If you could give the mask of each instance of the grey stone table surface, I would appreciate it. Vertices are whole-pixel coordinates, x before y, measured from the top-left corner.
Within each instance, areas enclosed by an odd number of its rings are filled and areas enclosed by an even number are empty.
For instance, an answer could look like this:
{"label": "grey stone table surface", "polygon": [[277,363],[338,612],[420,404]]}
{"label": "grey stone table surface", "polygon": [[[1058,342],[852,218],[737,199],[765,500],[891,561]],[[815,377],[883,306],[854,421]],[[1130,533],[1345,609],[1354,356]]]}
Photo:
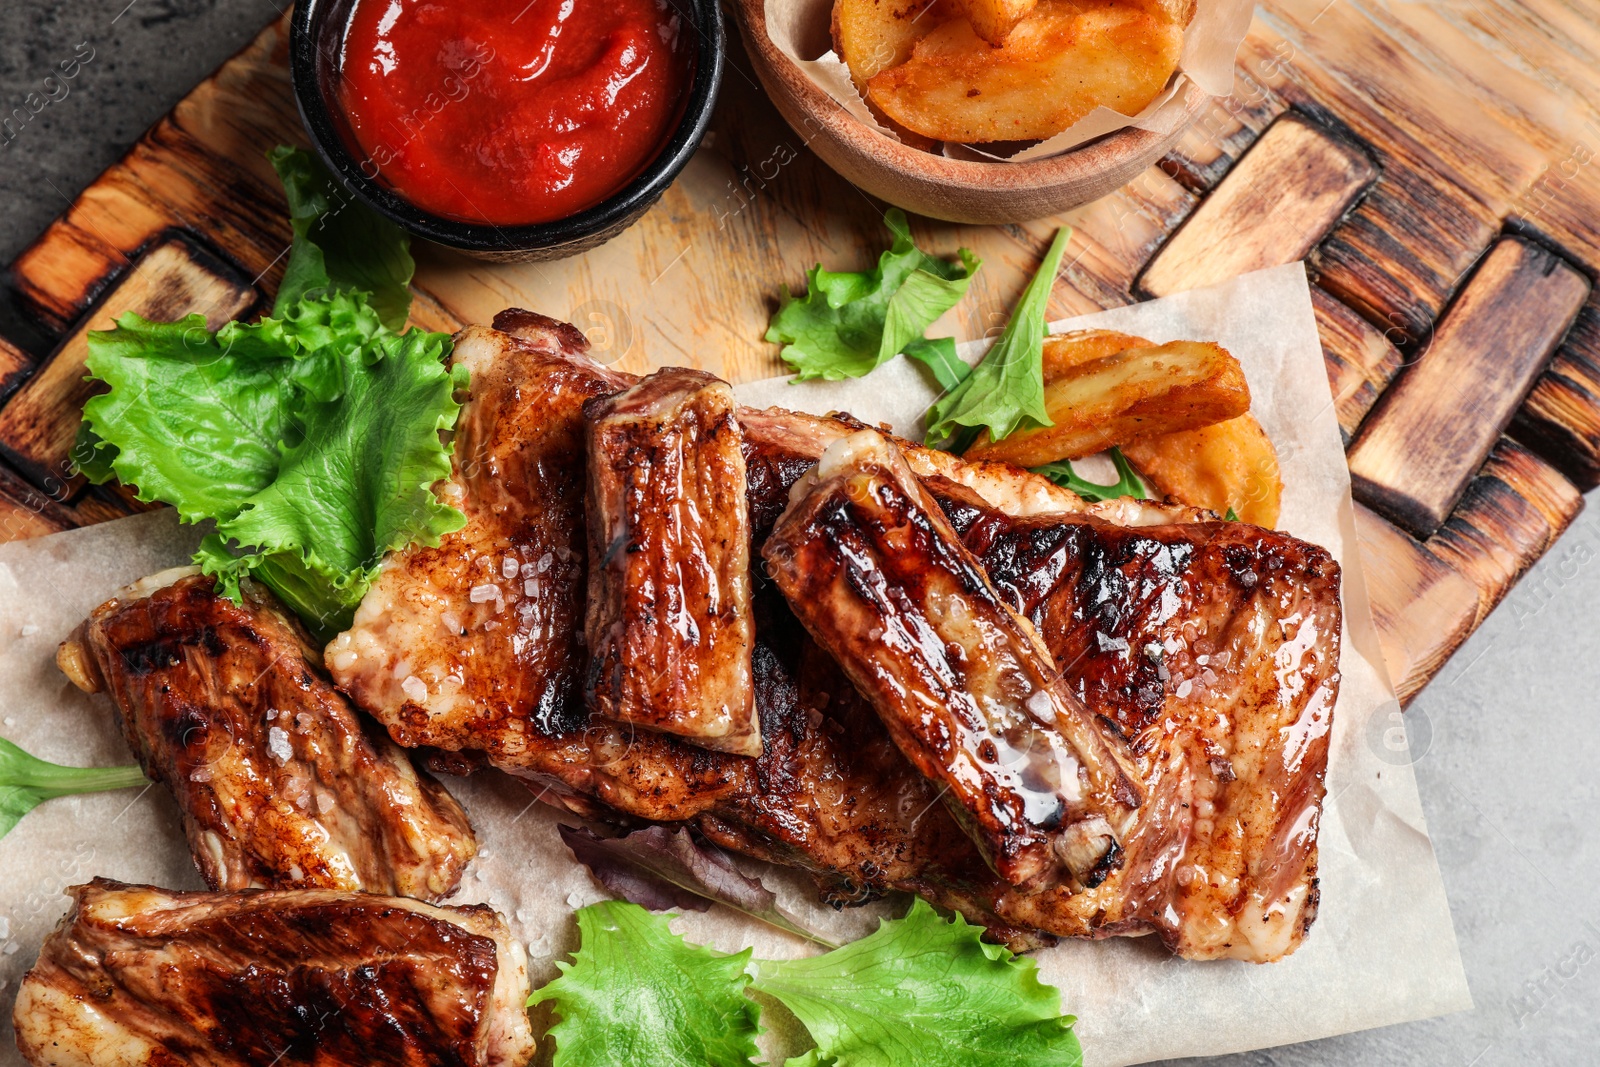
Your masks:
{"label": "grey stone table surface", "polygon": [[[1439,1019],[1209,1061],[1227,1067],[1264,1065],[1385,1064],[1493,1067],[1600,1064],[1600,684],[1600,512],[1587,511],[1419,698],[1407,716],[1422,799],[1439,857],[1476,1006],[1475,1010]],[[90,47],[94,55],[44,109],[0,149],[0,262],[9,262],[92,179],[195,83],[251,38],[279,7],[274,0],[5,0],[0,5],[0,113],[21,105],[62,62]]]}

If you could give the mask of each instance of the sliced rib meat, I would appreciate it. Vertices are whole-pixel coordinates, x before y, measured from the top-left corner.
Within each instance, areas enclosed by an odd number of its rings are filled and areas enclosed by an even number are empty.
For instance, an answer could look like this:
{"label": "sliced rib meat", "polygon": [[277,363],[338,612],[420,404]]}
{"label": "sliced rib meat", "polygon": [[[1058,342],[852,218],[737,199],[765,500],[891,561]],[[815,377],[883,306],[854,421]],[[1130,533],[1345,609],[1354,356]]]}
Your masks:
{"label": "sliced rib meat", "polygon": [[669,367],[619,393],[587,402],[589,589],[585,631],[590,655],[588,696],[593,709],[604,718],[671,734],[706,748],[749,756],[762,753],[761,736],[753,702],[751,667],[754,626],[751,610],[750,529],[742,439],[730,386],[705,372]]}
{"label": "sliced rib meat", "polygon": [[1137,791],[1094,715],[1057,679],[1055,666],[1031,624],[1001,598],[890,440],[865,429],[830,445],[813,473],[801,480],[762,550],[771,574],[797,616],[878,712],[893,740],[919,771],[945,788],[945,799],[1001,878],[1027,892],[1069,881],[1093,887],[1120,863],[1120,842],[1140,801]]}
{"label": "sliced rib meat", "polygon": [[583,653],[581,643],[586,585],[584,402],[625,388],[636,379],[609,371],[582,354],[587,344],[574,328],[527,312],[506,312],[495,321],[513,332],[471,326],[456,336],[453,359],[471,370],[470,393],[458,421],[452,473],[441,495],[464,511],[468,523],[433,547],[415,546],[389,555],[348,631],[334,638],[325,653],[331,675],[404,746],[483,754],[496,766],[530,780],[550,799],[585,815],[596,814],[593,799],[639,818],[673,821],[688,818],[742,785],[743,763],[656,733],[643,732],[590,716],[582,700]]}
{"label": "sliced rib meat", "polygon": [[1156,930],[1173,951],[1192,958],[1277,959],[1296,948],[1317,913],[1316,848],[1334,703],[1338,692],[1341,614],[1339,565],[1324,550],[1286,535],[1239,523],[1211,522],[1129,529],[1090,519],[1036,517],[968,532],[990,575],[1036,623],[1077,696],[1114,720],[1135,754],[1147,800],[1124,843],[1125,865],[1096,890],[1055,899],[1006,893],[993,907],[1011,922],[1067,934]]}
{"label": "sliced rib meat", "polygon": [[201,874],[213,889],[304,887],[357,890],[438,899],[452,892],[477,848],[464,811],[434,779],[415,771],[407,755],[379,731],[369,734],[345,698],[327,682],[305,632],[262,586],[247,583],[243,605],[214,593],[214,580],[187,569],[154,577],[100,606],[61,648],[57,659],[81,688],[107,691],[120,714],[123,733],[147,775],[169,787],[180,807],[190,848]]}
{"label": "sliced rib meat", "polygon": [[418,545],[389,555],[348,630],[331,641],[325,655],[335,680],[407,746],[481,750],[496,762],[515,763],[537,737],[581,726],[581,633],[586,583],[582,515],[585,480],[582,404],[626,386],[626,380],[584,357],[571,327],[518,336],[473,326],[457,334],[451,359],[470,370],[470,393],[457,422],[452,476],[440,496],[467,514],[467,524],[432,548]]}
{"label": "sliced rib meat", "polygon": [[487,907],[438,907],[403,898],[314,890],[231,893],[180,893],[98,879],[67,891],[74,903],[23,980],[13,1011],[18,1047],[34,1067],[282,1067],[360,1064],[414,1067],[523,1067],[535,1049],[524,1003],[530,990],[522,949],[510,939],[503,919]]}
{"label": "sliced rib meat", "polygon": [[[1126,862],[1093,891],[1019,894],[995,878],[925,779],[902,758],[881,724],[805,635],[758,575],[754,682],[768,751],[758,760],[710,752],[662,735],[632,734],[574,710],[566,732],[539,733],[510,766],[579,811],[598,815],[606,805],[639,818],[694,821],[719,844],[811,870],[834,902],[858,901],[895,887],[918,892],[961,910],[1019,947],[1029,942],[1028,928],[1076,938],[1153,931],[1179,955],[1272,959],[1295,948],[1315,912],[1315,841],[1330,708],[1337,690],[1338,568],[1321,550],[1286,535],[1216,522],[1193,509],[1124,500],[1091,505],[1028,471],[908,446],[905,455],[1003,593],[1029,614],[1074,692],[1139,746],[1134,763],[1148,796],[1125,842]],[[862,427],[854,420],[741,408],[750,518],[756,545],[787,504],[788,489],[833,442]],[[583,359],[567,332],[534,315],[530,324],[498,320],[496,325],[533,338],[559,374],[601,379],[595,395],[632,383]],[[460,642],[434,645],[431,629],[396,630],[385,667],[450,662]],[[1068,620],[1107,610],[1111,573],[1140,560],[1144,582],[1113,630]],[[1201,619],[1210,641],[1225,633],[1239,650],[1226,661],[1164,651],[1173,633],[1199,641]],[[500,713],[460,719],[460,748],[492,749],[507,720]],[[361,689],[361,702],[405,732],[398,680]],[[1211,850],[1224,859],[1238,839],[1240,878],[1197,876]],[[480,338],[510,348],[508,370],[536,371],[516,339]],[[1201,793],[1212,795],[1212,817],[1182,821]],[[581,513],[567,510],[568,546],[583,546]],[[1293,748],[1294,773],[1240,774],[1249,762],[1286,768]],[[1128,655],[1152,643],[1163,645],[1164,665]],[[501,521],[493,512],[469,511],[469,525]],[[577,419],[572,405],[556,405],[556,417]],[[1150,748],[1165,730],[1178,740]],[[573,462],[556,450],[543,463]],[[489,644],[494,662],[511,661]]]}

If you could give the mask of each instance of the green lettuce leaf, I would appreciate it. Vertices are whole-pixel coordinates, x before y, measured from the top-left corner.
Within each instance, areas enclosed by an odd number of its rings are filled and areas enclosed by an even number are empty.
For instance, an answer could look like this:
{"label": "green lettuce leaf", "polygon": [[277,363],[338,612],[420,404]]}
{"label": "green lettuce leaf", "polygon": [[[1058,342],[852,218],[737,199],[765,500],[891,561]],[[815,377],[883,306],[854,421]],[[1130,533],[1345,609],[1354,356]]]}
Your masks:
{"label": "green lettuce leaf", "polygon": [[1001,440],[1019,428],[1052,425],[1043,401],[1042,356],[1046,307],[1071,229],[1059,229],[1037,272],[1024,291],[1001,335],[976,368],[929,410],[926,443],[932,447],[949,447],[956,452],[964,451],[981,429],[988,429],[993,440]]}
{"label": "green lettuce leaf", "polygon": [[268,155],[286,191],[294,237],[272,315],[281,318],[305,298],[318,296],[325,292],[364,292],[384,325],[395,332],[405,328],[411,297],[408,285],[415,268],[405,231],[352,198],[310,152],[280,145]]}
{"label": "green lettuce leaf", "polygon": [[576,912],[582,942],[571,963],[558,963],[562,975],[531,995],[529,1005],[550,1001],[559,1020],[548,1033],[556,1042],[553,1067],[613,1067],[638,1064],[674,1067],[751,1067],[757,1054],[759,1007],[744,995],[750,949],[729,956],[687,942],[669,929],[667,919],[628,902],[604,901]]}
{"label": "green lettuce leaf", "polygon": [[195,560],[234,598],[245,575],[263,580],[322,637],[346,625],[386,551],[414,542],[429,544],[464,524],[464,515],[438,501],[430,486],[449,474],[449,451],[438,431],[452,428],[460,407],[453,394],[465,385],[465,370],[445,367],[449,336],[414,330],[398,335],[385,328],[362,294],[331,293],[295,305],[287,318],[230,324],[211,335],[199,315],[168,325],[125,314],[113,330],[90,333],[87,369],[110,390],[85,403],[80,465],[91,478],[117,478],[143,500],[171,503],[185,522],[215,521],[216,533],[205,540]]}
{"label": "green lettuce leaf", "polygon": [[1086,481],[1075,473],[1070,461],[1063,460],[1033,469],[1035,473],[1039,473],[1091,502],[1126,497],[1137,499],[1148,499],[1149,495],[1145,485],[1137,472],[1118,448],[1114,446],[1108,451],[1119,476],[1118,482],[1108,485],[1103,485]]}
{"label": "green lettuce leaf", "polygon": [[[767,340],[786,345],[779,355],[797,371],[797,380],[820,379],[833,380],[861,377],[922,339],[925,329],[962,299],[980,262],[968,249],[958,249],[959,264],[925,254],[914,244],[906,217],[900,209],[891,209],[884,219],[895,240],[872,271],[830,273],[819,264],[809,272],[806,296],[797,299],[787,292],[765,335]],[[954,358],[954,342],[948,342],[949,357]]]}
{"label": "green lettuce leaf", "polygon": [[69,795],[129,788],[148,784],[143,771],[137,766],[102,768],[80,768],[57,765],[32,756],[10,741],[0,738],[0,839],[7,835],[25,815],[45,800]]}
{"label": "green lettuce leaf", "polygon": [[906,346],[904,353],[909,357],[920,361],[929,367],[942,390],[948,391],[957,387],[971,372],[971,368],[957,354],[955,341],[951,338],[917,339]]}
{"label": "green lettuce leaf", "polygon": [[904,919],[885,921],[874,934],[823,955],[799,960],[757,961],[753,990],[782,1002],[805,1026],[819,1047],[808,1055],[788,1061],[788,1067],[811,1067],[827,1062],[842,1067],[1032,1067],[1081,1065],[1081,1049],[1072,1028],[1075,1018],[1061,1015],[1059,991],[1039,981],[1035,962],[981,940],[982,930],[957,916],[947,921],[919,898]]}

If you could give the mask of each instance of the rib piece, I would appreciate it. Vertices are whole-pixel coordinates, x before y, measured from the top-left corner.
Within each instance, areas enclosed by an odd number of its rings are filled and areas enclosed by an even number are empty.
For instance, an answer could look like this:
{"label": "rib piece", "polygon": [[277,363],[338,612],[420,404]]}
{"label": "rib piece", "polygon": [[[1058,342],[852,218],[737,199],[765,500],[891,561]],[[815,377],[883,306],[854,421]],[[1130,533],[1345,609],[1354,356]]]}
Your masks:
{"label": "rib piece", "polygon": [[1002,879],[1028,892],[1038,891],[1068,880],[1084,887],[1098,885],[1120,862],[1120,842],[1139,803],[1138,791],[1092,713],[1059,682],[1053,661],[1031,625],[1002,600],[892,443],[874,431],[860,431],[829,446],[815,470],[794,486],[792,501],[762,548],[771,574],[799,619],[873,705],[899,748],[919,771],[947,788],[946,801]]}
{"label": "rib piece", "polygon": [[1325,550],[1279,533],[1239,523],[1210,522],[1132,529],[1080,517],[1029,518],[967,534],[993,580],[1035,621],[1076,695],[1114,720],[1135,754],[1146,799],[1127,838],[1125,864],[1099,887],[1072,896],[1003,894],[992,906],[1010,922],[1070,934],[1156,930],[1173,951],[1191,958],[1278,959],[1300,944],[1317,911],[1317,841],[1334,704],[1338,693],[1341,618],[1339,566]]}
{"label": "rib piece", "polygon": [[[722,847],[811,870],[835,904],[861,902],[892,888],[915,892],[962,912],[1019,950],[1038,944],[1040,934],[1094,938],[1155,932],[1172,952],[1191,958],[1229,957],[1264,962],[1289,954],[1302,942],[1316,914],[1316,837],[1326,765],[1329,713],[1338,692],[1339,569],[1325,551],[1284,534],[1221,521],[1125,528],[1080,514],[1011,518],[959,485],[932,477],[927,486],[1001,590],[1029,610],[1071,687],[1130,736],[1146,797],[1124,842],[1126,862],[1095,889],[1019,893],[995,877],[916,771],[892,747],[882,725],[821,654],[778,655],[776,671],[764,671],[760,649],[804,647],[771,612],[758,617],[758,691],[769,742],[748,795],[722,802],[695,820],[701,831]],[[1159,661],[1142,651],[1153,645],[1162,649]]]}
{"label": "rib piece", "polygon": [[524,1003],[530,990],[522,949],[510,939],[504,920],[487,907],[436,907],[409,899],[320,890],[186,894],[98,879],[67,890],[74,904],[23,981],[13,1009],[18,1048],[35,1067],[296,1067],[337,1067],[350,1064],[456,1067],[523,1067],[535,1049]]}
{"label": "rib piece", "polygon": [[625,387],[628,381],[584,357],[581,334],[562,323],[540,331],[536,320],[518,318],[520,337],[476,326],[457,334],[451,359],[471,372],[470,395],[458,419],[452,473],[440,496],[466,513],[467,524],[432,548],[415,546],[389,555],[348,630],[331,641],[325,654],[334,680],[406,745],[484,751],[496,763],[516,763],[533,738],[582,726],[580,639],[586,583],[582,513],[585,478],[581,409],[585,401]]}
{"label": "rib piece", "polygon": [[457,335],[452,359],[471,369],[470,395],[458,420],[452,475],[442,494],[465,512],[468,523],[434,548],[415,546],[391,554],[356,613],[352,629],[334,638],[325,652],[331,676],[402,745],[485,755],[492,764],[535,783],[545,797],[587,817],[598,813],[594,800],[640,818],[674,821],[690,818],[722,796],[743,788],[744,761],[592,717],[583,703],[581,632],[586,581],[584,402],[625,388],[636,379],[609,371],[582,354],[587,344],[572,326],[514,309],[496,318],[497,329],[470,327]]}
{"label": "rib piece", "polygon": [[619,394],[587,402],[589,590],[585,630],[590,656],[588,697],[601,717],[669,733],[706,748],[749,756],[761,754],[761,735],[753,703],[751,656],[754,634],[750,602],[750,528],[742,441],[730,386],[710,374],[680,368],[661,370]]}
{"label": "rib piece", "polygon": [[169,787],[182,810],[184,827],[197,867],[211,888],[294,887],[358,890],[437,899],[452,892],[477,848],[465,812],[435,780],[414,770],[406,754],[380,733],[370,737],[346,699],[323,678],[308,636],[263,587],[248,582],[243,605],[214,593],[215,580],[184,569],[155,576],[100,606],[61,648],[57,660],[82,689],[107,691],[118,709],[124,735],[147,775]]}

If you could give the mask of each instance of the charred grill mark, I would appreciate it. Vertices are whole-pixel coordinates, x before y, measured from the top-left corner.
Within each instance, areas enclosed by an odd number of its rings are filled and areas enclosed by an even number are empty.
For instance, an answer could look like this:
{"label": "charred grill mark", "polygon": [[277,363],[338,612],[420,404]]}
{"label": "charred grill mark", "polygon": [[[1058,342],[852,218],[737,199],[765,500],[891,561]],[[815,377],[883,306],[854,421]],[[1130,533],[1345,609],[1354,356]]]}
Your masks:
{"label": "charred grill mark", "polygon": [[130,675],[145,676],[159,670],[175,667],[181,662],[180,654],[182,646],[178,641],[168,638],[156,638],[129,645],[118,652],[123,669]]}

